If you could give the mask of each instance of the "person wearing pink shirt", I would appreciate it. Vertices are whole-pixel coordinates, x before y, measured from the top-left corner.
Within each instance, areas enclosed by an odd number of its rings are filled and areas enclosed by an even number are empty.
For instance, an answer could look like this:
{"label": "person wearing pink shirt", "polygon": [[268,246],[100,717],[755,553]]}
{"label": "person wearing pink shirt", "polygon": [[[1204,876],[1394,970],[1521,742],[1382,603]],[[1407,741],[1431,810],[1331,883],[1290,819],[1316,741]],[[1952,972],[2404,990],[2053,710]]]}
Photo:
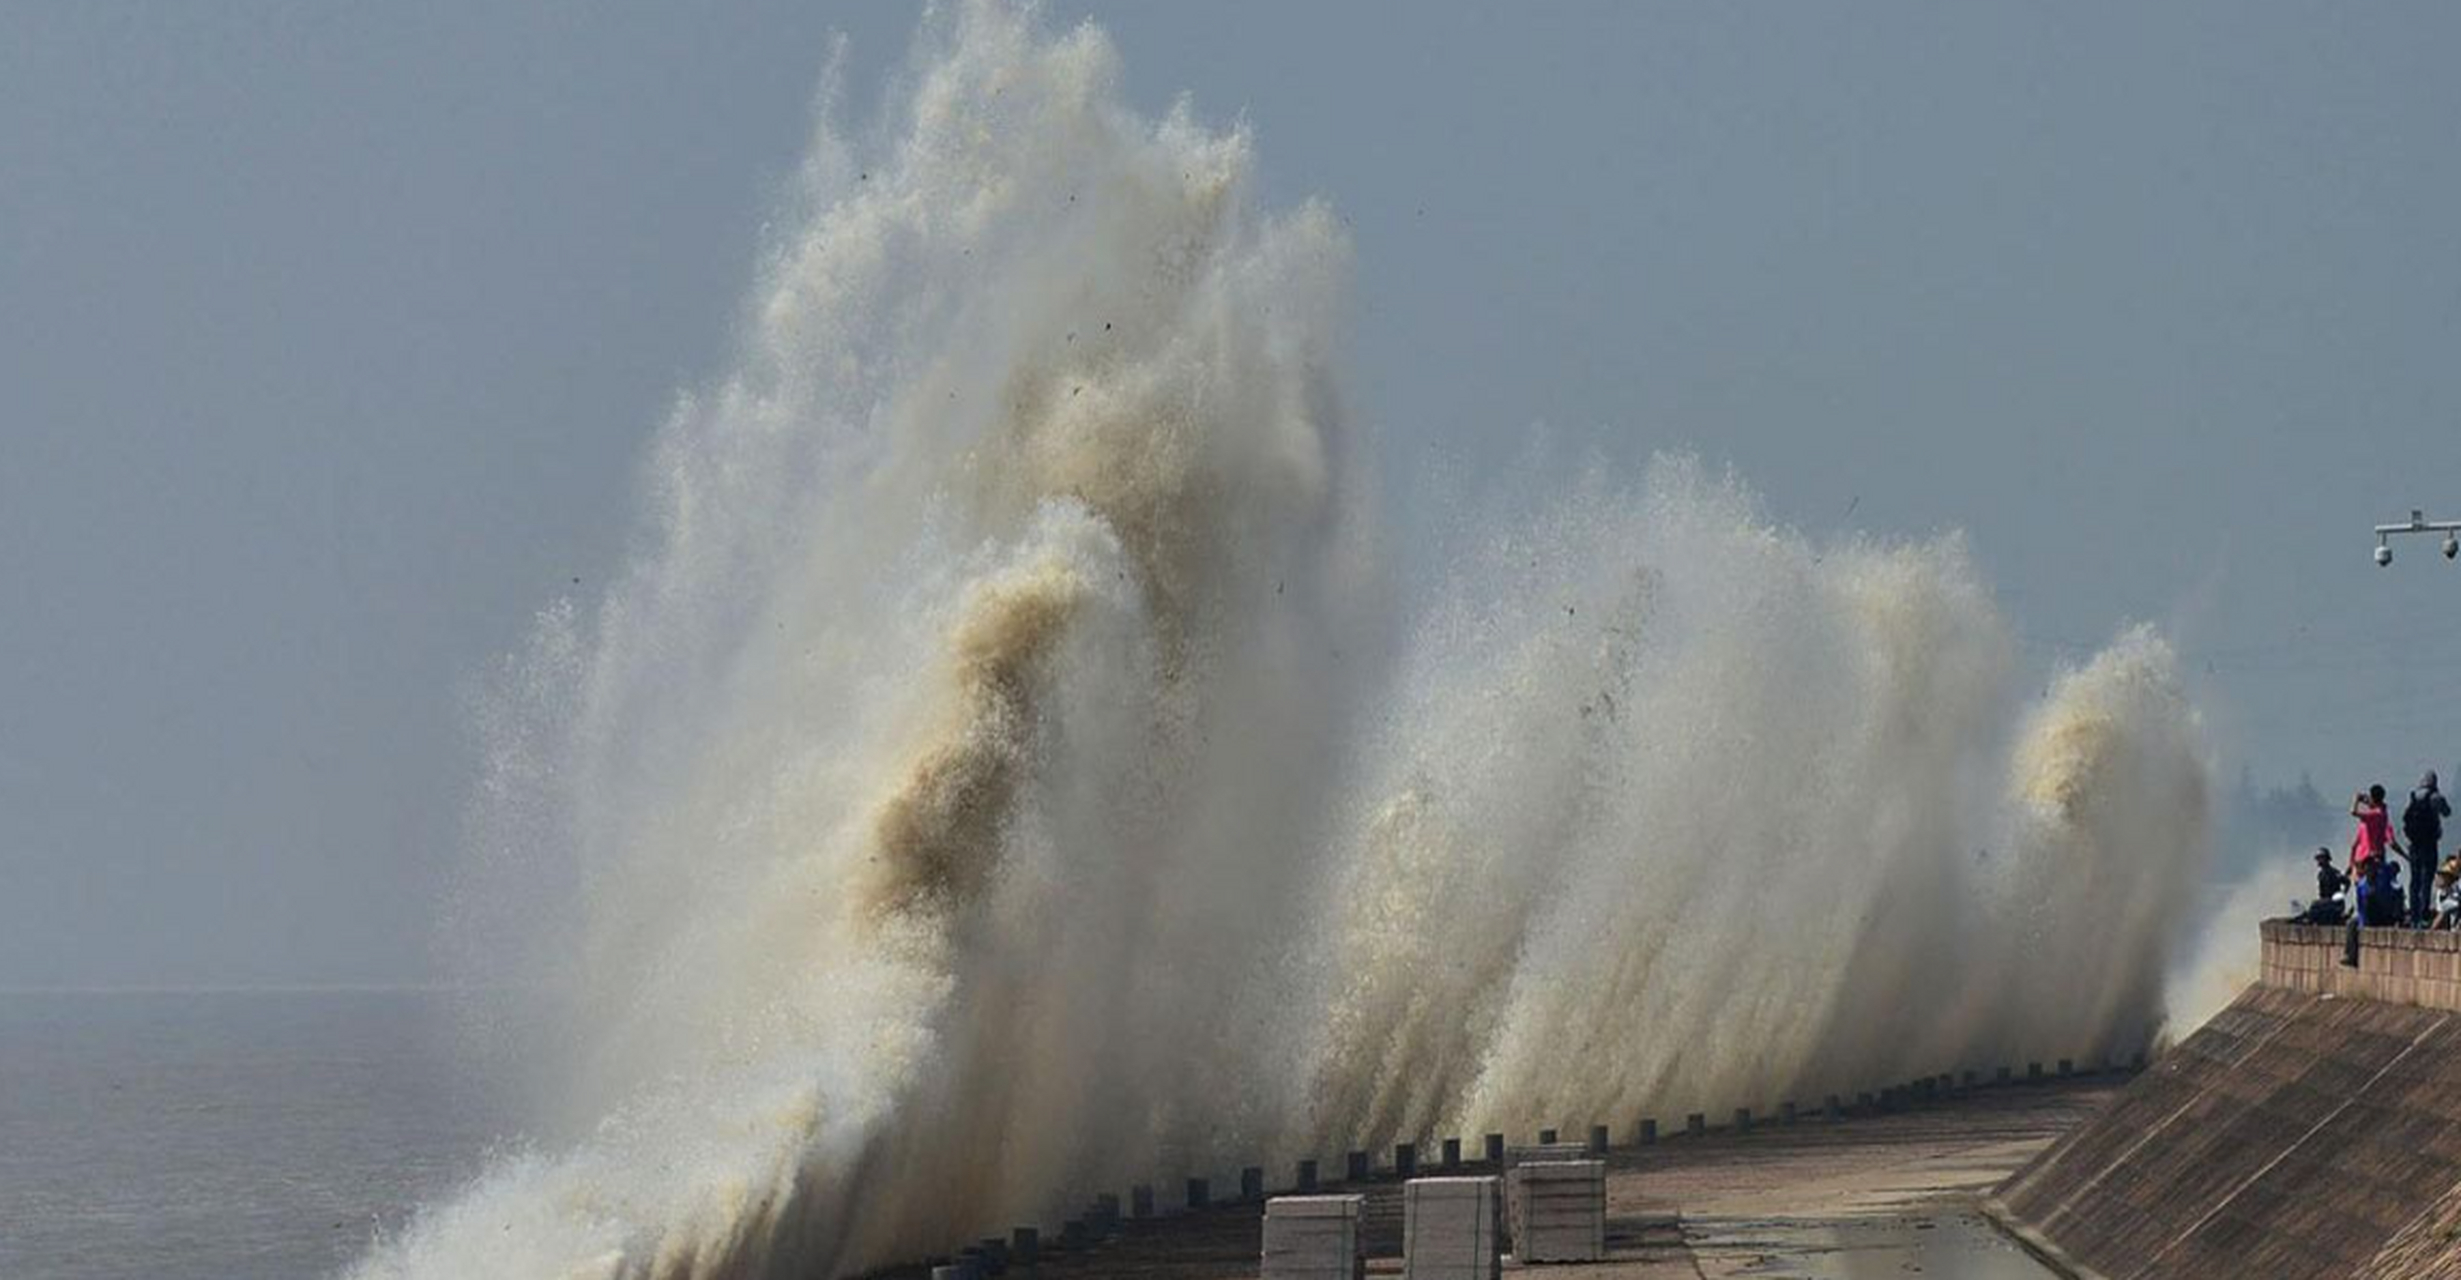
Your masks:
{"label": "person wearing pink shirt", "polygon": [[2357,908],[2349,917],[2342,965],[2357,967],[2361,927],[2394,923],[2403,915],[2398,906],[2381,902],[2389,882],[2375,874],[2378,861],[2389,852],[2400,852],[2402,847],[2392,834],[2383,785],[2377,784],[2355,796],[2350,814],[2358,821],[2351,845],[2350,872]]}
{"label": "person wearing pink shirt", "polygon": [[2389,850],[2396,853],[2403,852],[2400,842],[2393,836],[2385,799],[2386,791],[2382,784],[2376,784],[2355,796],[2351,811],[2358,824],[2353,837],[2350,862],[2354,879],[2361,875],[2369,862]]}

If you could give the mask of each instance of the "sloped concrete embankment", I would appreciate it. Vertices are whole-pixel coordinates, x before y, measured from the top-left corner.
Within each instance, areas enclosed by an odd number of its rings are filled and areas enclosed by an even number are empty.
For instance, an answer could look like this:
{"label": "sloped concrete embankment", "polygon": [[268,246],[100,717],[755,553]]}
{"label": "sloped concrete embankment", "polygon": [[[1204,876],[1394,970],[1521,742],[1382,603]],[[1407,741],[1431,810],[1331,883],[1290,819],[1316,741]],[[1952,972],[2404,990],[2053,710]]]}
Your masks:
{"label": "sloped concrete embankment", "polygon": [[2461,935],[2368,930],[2357,970],[2343,967],[2341,931],[2266,921],[2262,981],[2139,1076],[2093,1121],[2052,1146],[2002,1184],[1991,1205],[1995,1215],[2081,1275],[2108,1277],[2448,1277],[2461,1280]]}

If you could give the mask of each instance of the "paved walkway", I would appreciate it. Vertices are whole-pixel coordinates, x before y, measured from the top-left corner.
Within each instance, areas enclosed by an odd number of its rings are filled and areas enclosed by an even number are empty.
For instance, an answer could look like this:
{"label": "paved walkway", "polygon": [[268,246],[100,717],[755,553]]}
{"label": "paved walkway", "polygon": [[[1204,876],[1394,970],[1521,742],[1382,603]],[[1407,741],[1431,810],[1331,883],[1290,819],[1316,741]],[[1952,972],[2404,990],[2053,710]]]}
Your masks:
{"label": "paved walkway", "polygon": [[[1654,1280],[1659,1277],[1842,1276],[1872,1274],[1883,1255],[1889,1275],[1922,1270],[1921,1257],[1942,1256],[1953,1264],[1937,1273],[1966,1276],[2042,1274],[2030,1262],[2007,1248],[1968,1212],[1977,1199],[2049,1143],[2099,1111],[2120,1085],[2115,1077],[1988,1088],[1889,1114],[1665,1139],[1653,1146],[1616,1149],[1608,1155],[1609,1260],[1599,1264],[1530,1268],[1554,1280]],[[1046,1258],[1036,1280],[1149,1277],[1153,1280],[1246,1280],[1257,1273],[1258,1206],[1236,1205],[1123,1225],[1120,1234],[1093,1247]],[[1400,1183],[1381,1178],[1353,1188],[1369,1197],[1366,1239],[1370,1274],[1400,1273]],[[1977,1249],[2008,1254],[2005,1271],[1974,1264]]]}

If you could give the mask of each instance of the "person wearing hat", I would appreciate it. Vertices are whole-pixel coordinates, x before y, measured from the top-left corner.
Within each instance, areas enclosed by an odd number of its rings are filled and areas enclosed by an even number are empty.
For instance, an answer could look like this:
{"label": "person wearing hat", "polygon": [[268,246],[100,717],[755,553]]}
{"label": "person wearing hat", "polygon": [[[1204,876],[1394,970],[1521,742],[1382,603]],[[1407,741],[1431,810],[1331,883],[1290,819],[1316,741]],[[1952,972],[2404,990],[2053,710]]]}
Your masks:
{"label": "person wearing hat", "polygon": [[2301,924],[2335,925],[2343,922],[2345,904],[2343,896],[2350,886],[2350,879],[2336,868],[2331,850],[2327,847],[2319,847],[2314,859],[2317,873],[2317,896],[2299,918]]}

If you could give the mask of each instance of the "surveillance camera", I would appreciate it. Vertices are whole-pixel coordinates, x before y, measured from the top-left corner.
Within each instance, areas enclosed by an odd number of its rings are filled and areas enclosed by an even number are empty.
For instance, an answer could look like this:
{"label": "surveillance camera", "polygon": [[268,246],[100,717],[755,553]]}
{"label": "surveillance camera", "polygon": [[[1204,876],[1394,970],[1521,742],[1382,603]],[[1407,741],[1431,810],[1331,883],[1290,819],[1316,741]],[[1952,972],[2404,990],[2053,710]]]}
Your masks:
{"label": "surveillance camera", "polygon": [[2374,551],[2374,561],[2380,567],[2389,566],[2392,559],[2392,553],[2388,545],[2380,544]]}
{"label": "surveillance camera", "polygon": [[2442,544],[2442,552],[2446,559],[2451,560],[2461,555],[2461,538],[2449,532]]}

